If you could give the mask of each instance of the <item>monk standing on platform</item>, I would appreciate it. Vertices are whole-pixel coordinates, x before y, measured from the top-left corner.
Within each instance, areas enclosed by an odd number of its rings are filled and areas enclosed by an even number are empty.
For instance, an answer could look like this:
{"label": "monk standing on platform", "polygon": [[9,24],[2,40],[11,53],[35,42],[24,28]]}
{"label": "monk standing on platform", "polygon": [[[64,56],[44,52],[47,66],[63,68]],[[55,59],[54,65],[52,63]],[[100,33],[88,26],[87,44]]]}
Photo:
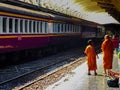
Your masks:
{"label": "monk standing on platform", "polygon": [[101,46],[101,47],[103,54],[103,65],[105,74],[107,74],[106,71],[107,69],[109,69],[107,70],[112,69],[113,55],[113,44],[109,36],[107,35],[105,35],[104,38],[104,40]]}
{"label": "monk standing on platform", "polygon": [[84,52],[87,56],[87,60],[88,70],[88,75],[91,75],[90,70],[94,70],[94,74],[97,75],[96,71],[97,67],[96,60],[96,54],[98,58],[99,58],[96,52],[95,53],[94,42],[91,40],[89,40],[88,43],[89,44],[86,48]]}

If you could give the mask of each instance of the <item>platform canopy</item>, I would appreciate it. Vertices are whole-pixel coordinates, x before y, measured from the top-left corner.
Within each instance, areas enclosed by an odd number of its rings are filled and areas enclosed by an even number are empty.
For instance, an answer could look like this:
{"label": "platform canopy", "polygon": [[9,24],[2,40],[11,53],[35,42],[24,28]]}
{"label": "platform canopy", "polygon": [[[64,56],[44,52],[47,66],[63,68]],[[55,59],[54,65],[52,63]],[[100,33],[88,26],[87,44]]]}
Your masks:
{"label": "platform canopy", "polygon": [[24,2],[25,2],[36,5],[40,7],[48,8],[49,9],[62,13],[72,16],[73,16],[87,20],[99,23],[99,24],[103,24],[114,23],[120,24],[120,0],[18,0]]}

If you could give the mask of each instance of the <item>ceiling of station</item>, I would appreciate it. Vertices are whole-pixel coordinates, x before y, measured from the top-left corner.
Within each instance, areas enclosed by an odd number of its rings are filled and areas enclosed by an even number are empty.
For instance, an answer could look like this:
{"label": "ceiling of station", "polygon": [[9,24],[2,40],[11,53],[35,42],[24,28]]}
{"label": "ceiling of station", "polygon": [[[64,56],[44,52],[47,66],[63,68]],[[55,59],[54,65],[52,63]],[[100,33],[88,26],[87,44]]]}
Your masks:
{"label": "ceiling of station", "polygon": [[120,22],[120,0],[91,0],[97,2],[98,6],[99,6],[104,9],[105,9],[106,13],[107,12],[112,16],[118,21]]}
{"label": "ceiling of station", "polygon": [[[99,17],[96,18],[102,19],[100,20],[105,19],[104,23],[105,22],[107,23],[116,23],[116,21],[114,22],[114,19],[113,21],[113,22],[112,22],[109,20],[111,16],[115,19],[115,21],[116,19],[119,24],[120,22],[120,0],[73,0],[74,3],[79,5],[79,6],[83,7],[84,11],[88,13],[88,16],[91,12],[91,16],[93,12],[97,14],[96,15]],[[99,15],[99,14],[103,15],[104,17],[104,15],[108,17],[105,18],[100,16]],[[108,22],[106,22],[107,20]]]}
{"label": "ceiling of station", "polygon": [[55,11],[66,14],[72,16],[87,20],[95,22],[101,24],[115,23],[120,24],[120,0],[18,0],[26,3],[27,3],[36,5],[40,7],[42,7],[53,10],[54,11]]}

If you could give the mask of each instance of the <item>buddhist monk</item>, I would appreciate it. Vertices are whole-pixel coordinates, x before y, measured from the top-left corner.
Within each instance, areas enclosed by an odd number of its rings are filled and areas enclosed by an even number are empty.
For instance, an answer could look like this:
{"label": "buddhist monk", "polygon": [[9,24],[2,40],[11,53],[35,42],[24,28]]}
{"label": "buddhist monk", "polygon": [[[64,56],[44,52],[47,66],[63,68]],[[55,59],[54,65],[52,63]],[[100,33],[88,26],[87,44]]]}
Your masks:
{"label": "buddhist monk", "polygon": [[113,44],[109,36],[107,35],[105,35],[104,38],[104,40],[101,46],[101,47],[103,54],[103,61],[104,73],[107,74],[109,73],[105,71],[108,70],[112,69],[113,55]]}
{"label": "buddhist monk", "polygon": [[86,48],[84,52],[87,56],[87,60],[88,70],[88,75],[91,75],[90,71],[93,70],[94,70],[94,74],[97,75],[96,68],[97,70],[96,58],[96,54],[98,58],[99,58],[96,52],[95,53],[94,42],[91,40],[89,40],[88,43],[89,44]]}

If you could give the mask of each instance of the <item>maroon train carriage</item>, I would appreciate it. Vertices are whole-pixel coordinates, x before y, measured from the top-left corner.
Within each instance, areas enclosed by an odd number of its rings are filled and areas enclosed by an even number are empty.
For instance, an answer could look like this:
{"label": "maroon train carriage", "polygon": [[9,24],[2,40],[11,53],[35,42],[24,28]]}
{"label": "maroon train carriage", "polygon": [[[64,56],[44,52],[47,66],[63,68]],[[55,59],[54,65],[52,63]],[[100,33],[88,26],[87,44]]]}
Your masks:
{"label": "maroon train carriage", "polygon": [[[42,54],[46,52],[54,52],[54,53],[58,50],[63,48],[64,49],[67,47],[74,47],[79,45],[83,45],[83,39],[89,38],[96,38],[98,35],[98,33],[102,33],[101,37],[104,33],[102,28],[103,27],[99,25],[99,29],[97,24],[90,22],[89,23],[89,25],[87,25],[88,23],[88,21],[86,21],[76,18],[70,18],[52,14],[44,12],[32,10],[25,8],[7,4],[1,3],[0,4],[0,62],[5,62],[5,59],[9,57],[16,61],[18,58],[20,59],[25,56],[25,57],[29,57],[36,56]],[[85,24],[86,22],[87,22],[87,24]],[[90,33],[85,33],[88,32]]]}

